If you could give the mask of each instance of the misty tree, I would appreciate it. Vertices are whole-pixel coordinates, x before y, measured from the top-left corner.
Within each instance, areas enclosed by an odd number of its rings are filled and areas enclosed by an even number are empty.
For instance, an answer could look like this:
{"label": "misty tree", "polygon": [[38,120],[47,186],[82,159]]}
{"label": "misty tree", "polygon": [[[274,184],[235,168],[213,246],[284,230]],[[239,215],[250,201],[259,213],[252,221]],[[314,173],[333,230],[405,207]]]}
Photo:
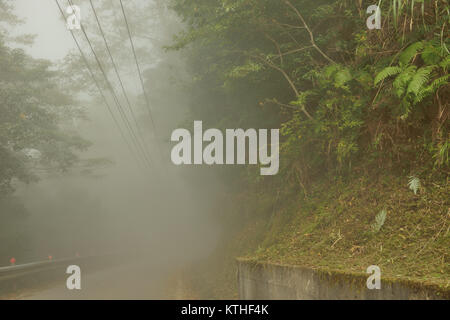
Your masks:
{"label": "misty tree", "polygon": [[35,176],[29,166],[30,162],[36,161],[43,165],[52,167],[58,170],[65,170],[76,163],[78,158],[74,150],[83,150],[90,146],[88,142],[75,135],[68,134],[60,127],[61,114],[69,111],[74,102],[72,98],[64,93],[58,86],[58,72],[51,70],[51,64],[47,61],[34,59],[28,56],[21,49],[12,49],[6,46],[4,42],[0,42],[0,67],[2,71],[0,77],[0,136],[0,193],[3,194],[11,190],[11,183],[14,178],[27,182],[35,180]]}
{"label": "misty tree", "polygon": [[[13,192],[12,183],[16,180],[28,183],[37,179],[37,175],[33,167],[39,167],[61,172],[65,171],[79,161],[77,151],[84,150],[89,146],[88,142],[65,129],[64,125],[67,121],[82,115],[77,102],[62,86],[64,75],[61,71],[56,70],[50,61],[35,59],[27,55],[24,50],[11,48],[9,43],[19,41],[24,44],[24,37],[18,37],[12,38],[7,35],[9,30],[20,21],[13,15],[11,6],[7,5],[4,1],[0,1],[0,14],[3,20],[0,29],[0,161],[0,196]],[[27,36],[28,41],[31,37]]]}
{"label": "misty tree", "polygon": [[[106,159],[85,159],[82,153],[92,144],[80,137],[74,125],[74,120],[86,120],[84,109],[87,101],[82,99],[85,87],[77,84],[86,82],[83,73],[77,72],[66,63],[75,57],[72,53],[60,64],[41,59],[36,59],[26,54],[24,50],[15,48],[17,44],[25,45],[32,44],[33,36],[29,35],[10,36],[15,26],[21,22],[13,13],[13,5],[9,2],[0,0],[0,218],[0,265],[8,264],[12,255],[20,262],[34,257],[41,244],[36,244],[36,234],[42,233],[45,228],[45,218],[42,213],[25,206],[21,197],[13,194],[17,182],[27,183],[34,182],[49,175],[67,176],[71,172],[79,174],[105,164]],[[64,207],[55,209],[56,218],[88,224],[75,211]],[[62,241],[52,241],[55,233],[46,231],[45,238],[56,245]],[[92,202],[83,201],[91,208],[96,208]],[[95,226],[91,214],[89,226]],[[62,228],[60,232],[67,234],[67,230]],[[42,225],[38,226],[35,221],[42,221]]]}

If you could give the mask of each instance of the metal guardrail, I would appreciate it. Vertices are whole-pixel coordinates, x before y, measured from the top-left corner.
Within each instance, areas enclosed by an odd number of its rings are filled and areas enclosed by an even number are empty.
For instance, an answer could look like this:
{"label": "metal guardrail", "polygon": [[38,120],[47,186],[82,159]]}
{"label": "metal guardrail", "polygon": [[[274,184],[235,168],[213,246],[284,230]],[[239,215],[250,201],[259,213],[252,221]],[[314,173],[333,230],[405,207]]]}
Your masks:
{"label": "metal guardrail", "polygon": [[119,262],[121,255],[113,254],[96,256],[90,256],[42,261],[6,267],[0,267],[0,298],[11,293],[24,289],[40,286],[57,281],[61,281],[67,277],[66,270],[69,265],[77,265],[81,267],[83,271],[91,272],[100,269],[109,267]]}
{"label": "metal guardrail", "polygon": [[50,270],[60,268],[64,265],[69,265],[87,258],[81,258],[71,258],[52,260],[36,262],[18,265],[4,267],[0,267],[0,281],[7,280],[39,272],[46,270]]}

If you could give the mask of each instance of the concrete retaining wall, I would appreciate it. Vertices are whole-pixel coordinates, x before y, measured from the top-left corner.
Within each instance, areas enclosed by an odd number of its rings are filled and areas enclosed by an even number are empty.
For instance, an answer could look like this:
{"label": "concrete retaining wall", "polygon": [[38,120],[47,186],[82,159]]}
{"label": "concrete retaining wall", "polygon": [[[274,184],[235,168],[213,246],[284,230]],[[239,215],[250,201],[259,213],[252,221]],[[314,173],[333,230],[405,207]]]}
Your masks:
{"label": "concrete retaining wall", "polygon": [[287,266],[258,263],[247,260],[238,260],[239,298],[245,300],[327,300],[344,299],[348,300],[383,299],[450,299],[450,290],[436,286],[410,281],[381,279],[381,290],[369,290],[366,286],[367,275],[363,274],[359,275],[334,272],[328,272],[295,266]]}

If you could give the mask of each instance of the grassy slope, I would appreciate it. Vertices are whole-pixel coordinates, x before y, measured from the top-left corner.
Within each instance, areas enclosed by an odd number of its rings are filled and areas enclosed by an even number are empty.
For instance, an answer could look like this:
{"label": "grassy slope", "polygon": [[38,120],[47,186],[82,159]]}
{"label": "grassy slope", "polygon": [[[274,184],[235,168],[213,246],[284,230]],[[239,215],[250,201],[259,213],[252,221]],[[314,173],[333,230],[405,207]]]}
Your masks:
{"label": "grassy slope", "polygon": [[[189,286],[200,299],[237,299],[236,256],[263,262],[269,262],[291,265],[299,265],[329,271],[364,274],[369,265],[379,265],[383,278],[419,281],[438,286],[445,291],[450,290],[450,265],[449,261],[450,245],[450,183],[444,174],[440,177],[421,177],[422,188],[416,196],[408,187],[408,177],[384,173],[377,178],[356,178],[341,182],[317,184],[315,190],[309,192],[307,199],[302,191],[287,194],[282,198],[271,194],[248,197],[234,201],[235,205],[224,209],[224,214],[230,214],[231,210],[238,211],[242,218],[240,227],[236,226],[224,239],[214,255],[193,265],[185,274]],[[380,231],[374,234],[370,228],[381,209],[387,209],[387,218]],[[248,205],[239,207],[244,201]]]}
{"label": "grassy slope", "polygon": [[[450,289],[450,266],[449,262],[450,242],[450,216],[449,201],[450,190],[448,179],[422,179],[423,188],[416,196],[407,186],[408,178],[383,175],[379,180],[371,181],[362,178],[340,183],[320,185],[307,199],[299,199],[290,203],[275,213],[265,228],[263,244],[254,252],[247,254],[247,257],[261,261],[291,264],[334,270],[364,273],[369,265],[379,265],[384,277],[421,280]],[[379,233],[372,232],[370,227],[379,211],[386,208],[387,218]],[[244,241],[253,234],[247,230],[239,241]]]}

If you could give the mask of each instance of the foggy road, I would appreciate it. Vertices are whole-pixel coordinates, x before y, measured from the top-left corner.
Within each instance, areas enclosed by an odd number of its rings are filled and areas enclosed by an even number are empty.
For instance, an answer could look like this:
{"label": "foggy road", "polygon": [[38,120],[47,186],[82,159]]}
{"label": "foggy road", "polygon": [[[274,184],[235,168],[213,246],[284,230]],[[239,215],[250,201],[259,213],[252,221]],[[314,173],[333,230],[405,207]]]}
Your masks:
{"label": "foggy road", "polygon": [[131,265],[124,265],[102,270],[88,274],[82,274],[81,279],[81,290],[67,290],[65,280],[54,284],[53,286],[26,292],[19,295],[18,299],[29,300],[51,300],[55,299],[64,300],[82,300],[86,299],[90,300],[117,299],[161,299],[168,298],[169,291],[168,284],[169,274],[165,271],[163,267],[149,264],[135,264]]}
{"label": "foggy road", "polygon": [[[450,68],[449,5],[447,0],[348,1],[278,0],[243,1],[239,0],[0,0],[0,300],[159,300],[154,305],[165,313],[161,300],[230,300],[450,299],[450,97]],[[189,302],[173,317],[212,315],[206,305],[192,308]],[[243,308],[246,316],[256,310]],[[270,314],[270,318],[292,318]]]}

